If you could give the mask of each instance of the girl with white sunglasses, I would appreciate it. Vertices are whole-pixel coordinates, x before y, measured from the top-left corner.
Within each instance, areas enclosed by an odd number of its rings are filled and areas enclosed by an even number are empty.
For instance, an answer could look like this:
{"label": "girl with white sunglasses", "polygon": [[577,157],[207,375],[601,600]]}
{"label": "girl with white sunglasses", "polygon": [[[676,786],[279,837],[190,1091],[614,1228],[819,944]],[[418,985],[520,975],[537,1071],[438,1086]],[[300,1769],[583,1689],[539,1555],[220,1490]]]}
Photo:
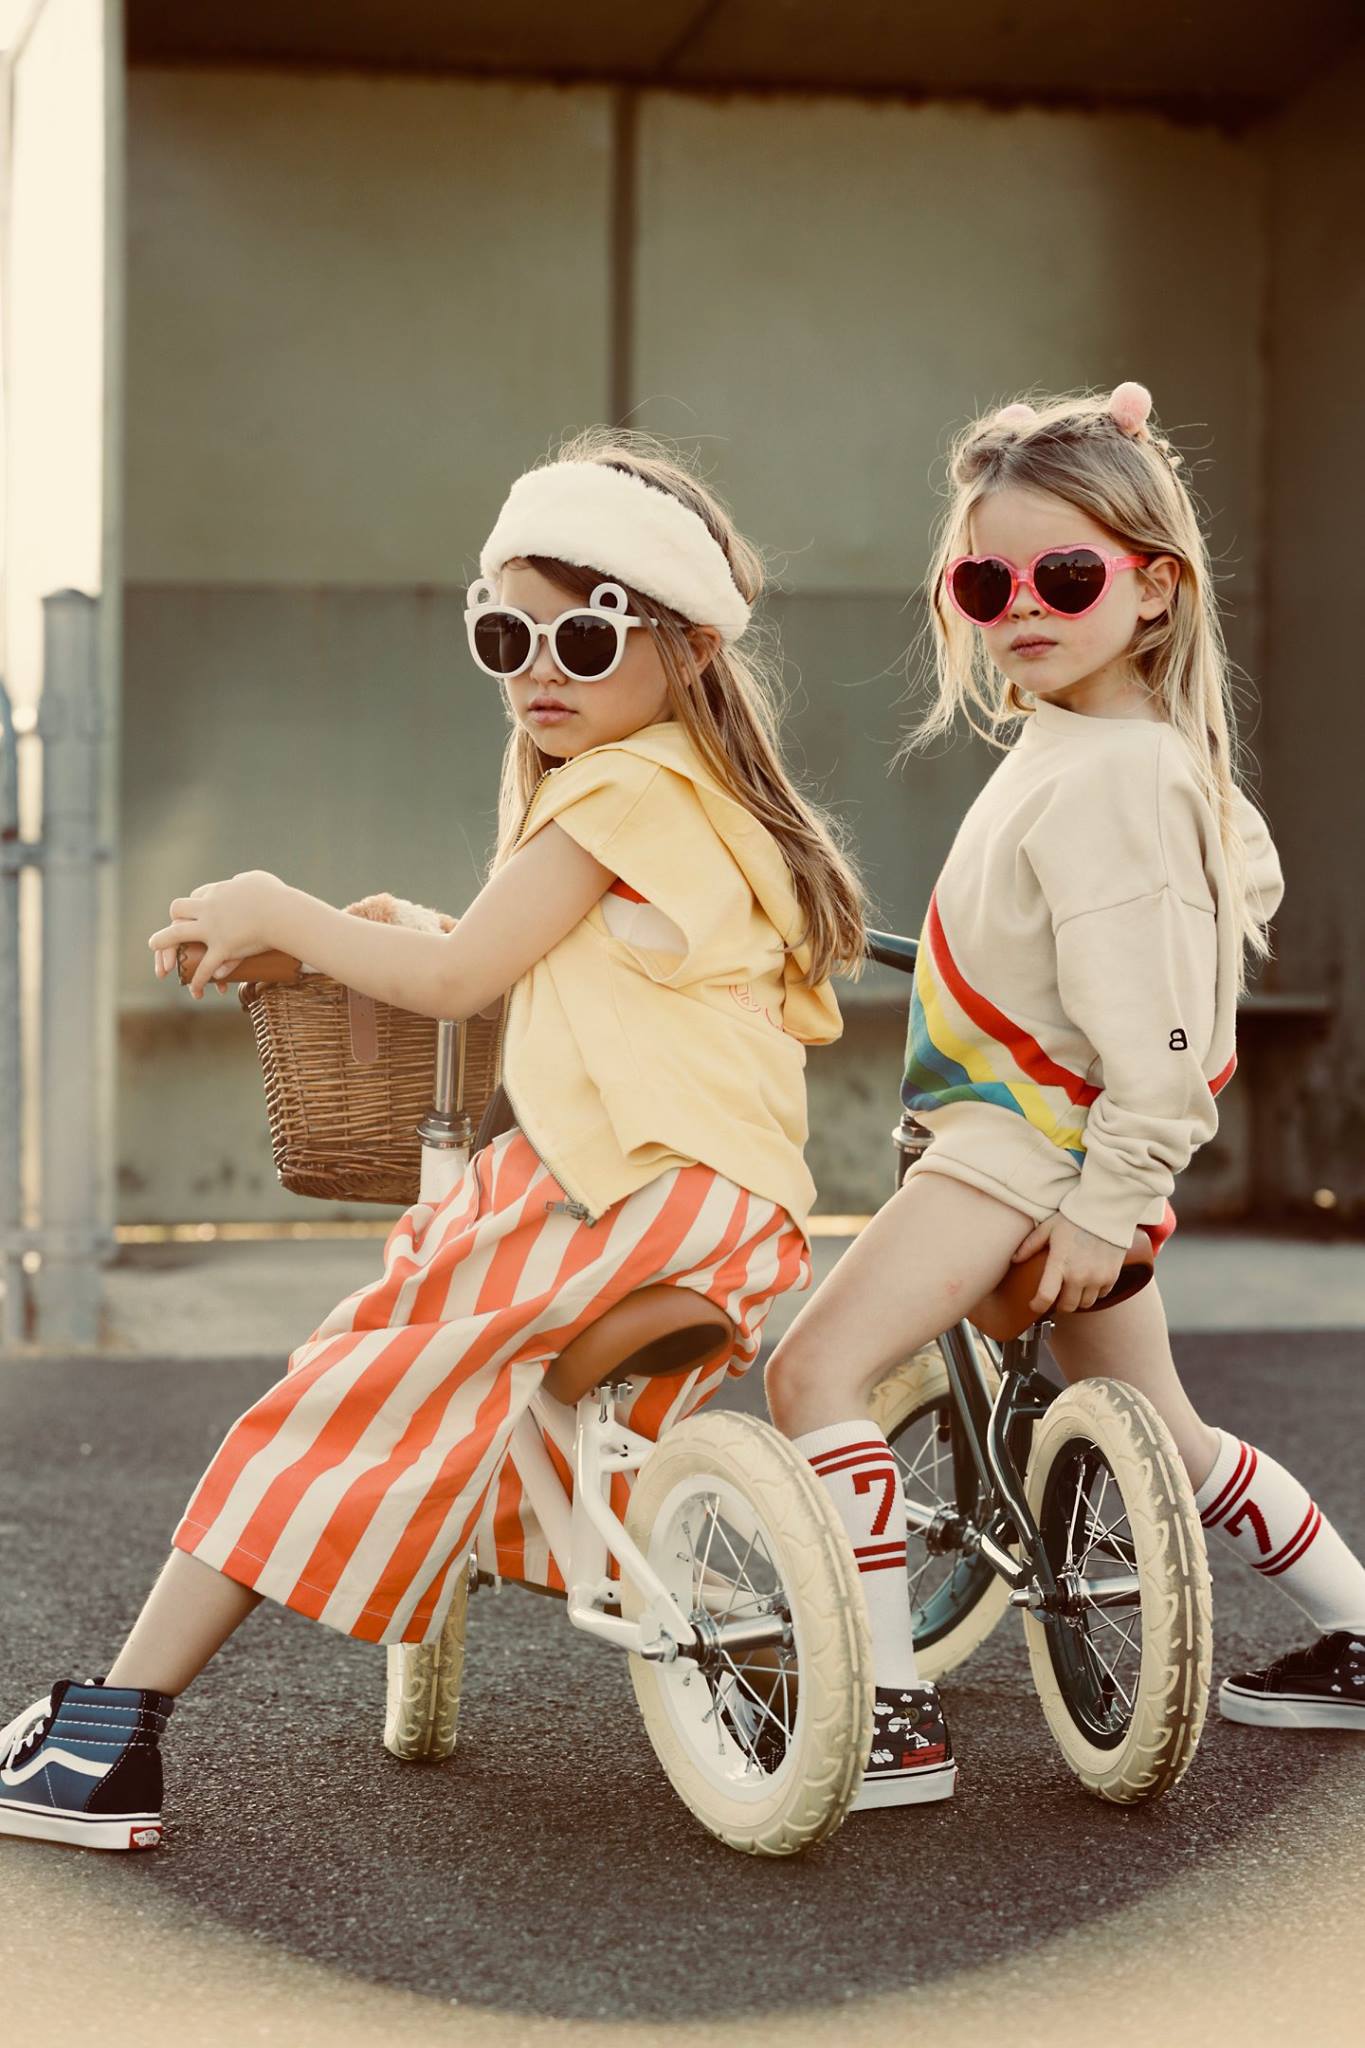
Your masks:
{"label": "girl with white sunglasses", "polygon": [[619,1419],[651,1439],[753,1363],[771,1302],[808,1278],[805,1047],[839,1035],[829,975],[862,959],[859,885],[822,816],[795,789],[780,760],[769,680],[741,645],[762,583],[759,560],[708,488],[653,445],[599,431],[516,480],[485,545],[467,616],[473,660],[505,690],[510,730],[502,766],[498,845],[489,881],[452,932],[440,934],[354,918],[266,873],[246,873],[177,898],[149,943],[162,974],[183,944],[205,947],[191,986],[197,998],[245,957],[278,948],[362,993],[437,1019],[466,1019],[507,995],[503,1115],[447,1198],[409,1208],[388,1237],[382,1274],[338,1305],[291,1357],[287,1374],[235,1423],[192,1496],[160,1579],[103,1681],[62,1681],[0,1735],[0,1831],[120,1850],[154,1846],[161,1834],[160,1738],[175,1699],[263,1596],[370,1643],[438,1642],[471,1543],[506,1576],[562,1592],[563,1580],[507,1452],[554,1358],[625,1296],[662,1282],[706,1298],[720,1336],[696,1369],[631,1382]]}

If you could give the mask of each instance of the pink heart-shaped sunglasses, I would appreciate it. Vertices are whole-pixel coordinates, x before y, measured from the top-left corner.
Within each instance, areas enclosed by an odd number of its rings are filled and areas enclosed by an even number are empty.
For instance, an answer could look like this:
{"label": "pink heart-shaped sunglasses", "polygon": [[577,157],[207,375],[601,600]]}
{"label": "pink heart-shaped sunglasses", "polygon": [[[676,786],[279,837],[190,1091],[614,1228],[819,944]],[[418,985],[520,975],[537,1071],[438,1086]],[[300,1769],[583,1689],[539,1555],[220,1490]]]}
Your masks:
{"label": "pink heart-shaped sunglasses", "polygon": [[1042,549],[1023,570],[999,555],[961,556],[949,564],[944,578],[948,596],[959,613],[977,626],[995,625],[1010,610],[1021,587],[1029,589],[1048,613],[1067,618],[1080,618],[1100,603],[1118,571],[1144,566],[1149,557],[1134,554],[1108,555],[1088,543]]}

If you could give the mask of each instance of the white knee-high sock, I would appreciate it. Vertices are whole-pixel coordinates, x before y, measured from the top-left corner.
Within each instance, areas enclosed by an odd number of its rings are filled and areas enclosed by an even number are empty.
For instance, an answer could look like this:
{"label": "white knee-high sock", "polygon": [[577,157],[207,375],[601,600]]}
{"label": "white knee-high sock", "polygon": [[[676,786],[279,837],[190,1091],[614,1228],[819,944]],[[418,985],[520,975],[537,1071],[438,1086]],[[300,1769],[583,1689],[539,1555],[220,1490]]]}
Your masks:
{"label": "white knee-high sock", "polygon": [[1365,1629],[1365,1564],[1355,1557],[1298,1480],[1267,1454],[1220,1429],[1220,1447],[1212,1470],[1194,1496],[1205,1529],[1217,1533],[1252,1569],[1276,1583],[1301,1606],[1322,1632]]}
{"label": "white knee-high sock", "polygon": [[812,1431],[793,1439],[794,1447],[806,1457],[828,1491],[852,1542],[871,1627],[875,1684],[888,1690],[916,1683],[912,1622],[906,1575],[907,1524],[899,1469],[883,1432],[869,1420],[855,1420]]}

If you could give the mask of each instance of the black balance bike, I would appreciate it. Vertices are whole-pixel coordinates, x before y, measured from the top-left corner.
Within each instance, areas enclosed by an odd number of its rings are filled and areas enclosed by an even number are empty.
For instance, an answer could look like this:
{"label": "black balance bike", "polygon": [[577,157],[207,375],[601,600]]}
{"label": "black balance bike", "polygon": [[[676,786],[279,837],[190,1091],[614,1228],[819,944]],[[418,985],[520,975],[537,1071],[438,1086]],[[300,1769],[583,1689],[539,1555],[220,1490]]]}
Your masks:
{"label": "black balance bike", "polygon": [[[1165,1424],[1145,1396],[1116,1379],[1091,1379],[1061,1390],[1038,1369],[1047,1320],[1035,1320],[1028,1306],[1043,1265],[1043,1254],[1017,1268],[973,1313],[894,1370],[875,1391],[871,1412],[886,1433],[901,1470],[909,1523],[909,1573],[917,1662],[924,1678],[936,1679],[965,1660],[1012,1605],[1022,1612],[1032,1673],[1050,1728],[1068,1764],[1091,1792],[1127,1804],[1157,1796],[1179,1781],[1197,1747],[1207,1705],[1211,1657],[1211,1597],[1203,1533],[1185,1470]],[[870,933],[868,954],[884,965],[912,975],[917,942],[894,934]],[[1154,1255],[1139,1235],[1109,1299],[1122,1299],[1150,1280]],[[931,1141],[929,1132],[905,1114],[894,1134],[898,1182]]]}

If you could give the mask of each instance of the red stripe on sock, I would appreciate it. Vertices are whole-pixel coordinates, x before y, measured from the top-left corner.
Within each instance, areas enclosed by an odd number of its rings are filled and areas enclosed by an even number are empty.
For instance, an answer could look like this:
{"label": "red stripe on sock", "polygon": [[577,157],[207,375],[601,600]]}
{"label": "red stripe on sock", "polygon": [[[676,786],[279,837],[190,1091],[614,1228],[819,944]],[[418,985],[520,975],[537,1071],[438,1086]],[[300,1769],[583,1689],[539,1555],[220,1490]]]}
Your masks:
{"label": "red stripe on sock", "polygon": [[874,1458],[864,1452],[848,1457],[840,1462],[828,1464],[818,1470],[816,1476],[822,1480],[834,1474],[854,1469],[879,1477],[898,1476],[899,1469],[893,1460],[884,1455]]}
{"label": "red stripe on sock", "polygon": [[1242,1442],[1237,1463],[1231,1478],[1217,1497],[1201,1515],[1201,1522],[1205,1528],[1212,1528],[1232,1510],[1250,1484],[1256,1468],[1256,1452],[1249,1446]]}
{"label": "red stripe on sock", "polygon": [[1310,1513],[1289,1546],[1274,1558],[1253,1566],[1264,1576],[1278,1576],[1300,1560],[1315,1539],[1321,1527],[1322,1517],[1316,1505],[1310,1504]]}
{"label": "red stripe on sock", "polygon": [[884,1457],[889,1455],[889,1448],[884,1438],[835,1447],[809,1457],[808,1461],[815,1470],[819,1471],[832,1460],[877,1453]]}
{"label": "red stripe on sock", "polygon": [[1268,1555],[1257,1562],[1257,1568],[1262,1569],[1277,1566],[1285,1556],[1298,1545],[1308,1529],[1318,1511],[1315,1503],[1310,1498],[1304,1517],[1291,1536]]}
{"label": "red stripe on sock", "polygon": [[857,1546],[854,1551],[855,1557],[859,1559],[896,1554],[905,1557],[907,1549],[905,1541]]}

